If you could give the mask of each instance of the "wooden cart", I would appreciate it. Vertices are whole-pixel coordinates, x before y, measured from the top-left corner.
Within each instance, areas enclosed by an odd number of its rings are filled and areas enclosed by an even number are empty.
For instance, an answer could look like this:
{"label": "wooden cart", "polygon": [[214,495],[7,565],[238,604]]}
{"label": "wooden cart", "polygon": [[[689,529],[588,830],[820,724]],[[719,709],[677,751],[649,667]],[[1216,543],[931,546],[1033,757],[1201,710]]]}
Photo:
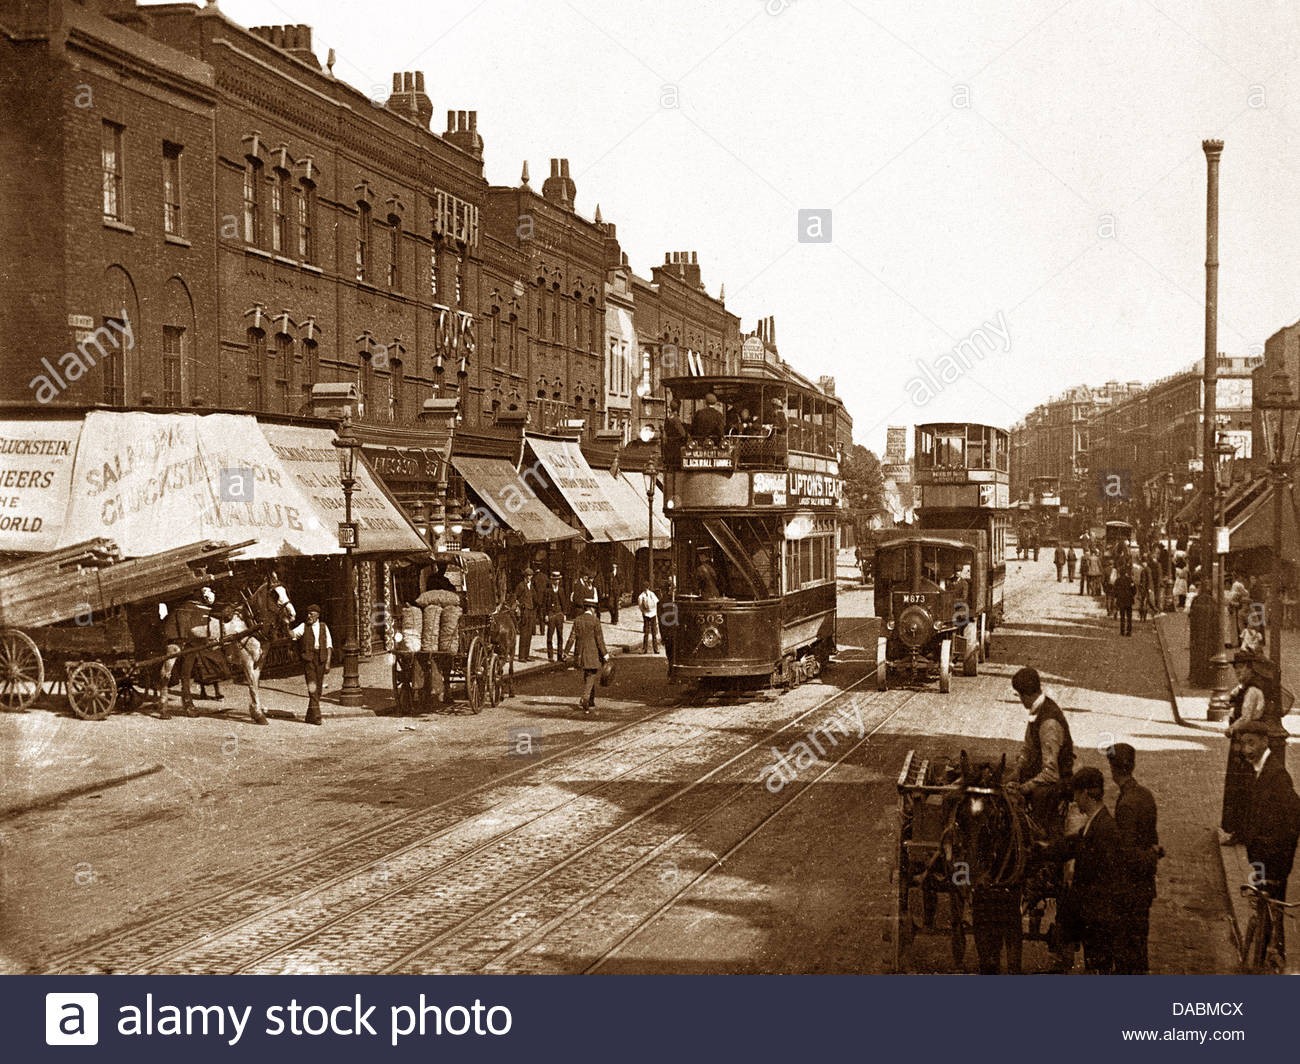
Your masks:
{"label": "wooden cart", "polygon": [[[393,690],[399,713],[421,713],[441,711],[450,702],[453,689],[459,689],[471,714],[480,713],[484,705],[497,706],[503,699],[503,661],[492,637],[491,617],[497,602],[493,563],[485,553],[467,551],[433,553],[425,564],[441,564],[455,587],[461,608],[454,650],[412,649],[403,646],[399,631],[393,654]],[[401,593],[399,574],[395,572],[390,602],[402,602],[411,597]],[[413,576],[413,568],[404,575]]]}
{"label": "wooden cart", "polygon": [[71,710],[83,720],[104,720],[120,702],[129,709],[139,696],[142,678],[151,670],[180,654],[167,652],[157,624],[156,604],[231,575],[229,557],[253,541],[230,544],[201,541],[148,557],[122,561],[116,545],[105,539],[96,539],[0,568],[0,706],[23,711],[46,691],[46,684],[63,683]]}
{"label": "wooden cart", "polygon": [[[899,800],[899,826],[896,923],[894,939],[896,972],[904,972],[909,949],[917,933],[949,935],[953,962],[959,968],[963,965],[970,914],[970,884],[956,873],[962,864],[959,835],[953,830],[957,804],[966,791],[947,779],[947,764],[935,765],[909,750],[897,781]],[[935,928],[939,895],[947,895],[949,916],[947,927]],[[919,925],[914,903],[919,895],[921,912]]]}

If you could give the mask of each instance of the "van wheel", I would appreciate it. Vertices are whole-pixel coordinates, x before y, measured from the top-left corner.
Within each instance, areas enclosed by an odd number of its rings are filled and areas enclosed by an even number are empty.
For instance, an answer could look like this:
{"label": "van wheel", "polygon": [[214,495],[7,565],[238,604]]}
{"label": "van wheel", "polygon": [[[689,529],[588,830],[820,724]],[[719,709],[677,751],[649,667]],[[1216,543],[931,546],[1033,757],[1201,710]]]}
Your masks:
{"label": "van wheel", "polygon": [[951,682],[952,639],[945,639],[941,644],[939,660],[939,667],[938,688],[940,693],[946,694],[950,692]]}

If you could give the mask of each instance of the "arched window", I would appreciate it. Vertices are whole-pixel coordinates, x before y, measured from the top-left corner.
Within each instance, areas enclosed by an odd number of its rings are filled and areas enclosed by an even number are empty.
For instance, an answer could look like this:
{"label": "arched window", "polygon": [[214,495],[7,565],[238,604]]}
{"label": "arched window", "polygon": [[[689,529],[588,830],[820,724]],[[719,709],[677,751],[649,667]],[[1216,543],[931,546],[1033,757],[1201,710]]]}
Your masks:
{"label": "arched window", "polygon": [[317,202],[315,184],[304,178],[295,188],[298,240],[298,257],[305,263],[313,264],[316,260],[315,239]]}
{"label": "arched window", "polygon": [[489,364],[494,366],[498,364],[498,348],[499,322],[500,316],[499,312],[494,312],[489,315]]}
{"label": "arched window", "polygon": [[396,291],[401,291],[401,218],[394,214],[390,214],[387,219],[389,228],[388,230],[389,244],[387,284],[390,289]]}
{"label": "arched window", "polygon": [[294,357],[292,337],[285,333],[277,333],[274,338],[275,346],[274,366],[275,408],[280,413],[293,413],[295,398],[293,384]]}
{"label": "arched window", "polygon": [[266,406],[265,379],[264,375],[267,358],[266,333],[260,329],[249,329],[247,335],[247,356],[246,369],[248,380],[248,391],[250,406],[256,410],[264,410]]}
{"label": "arched window", "polygon": [[262,239],[261,189],[262,164],[261,160],[250,156],[246,158],[243,180],[244,230],[245,243],[255,247],[261,247]]}
{"label": "arched window", "polygon": [[393,420],[401,420],[405,417],[404,404],[404,367],[401,359],[393,359],[390,364],[391,370],[390,391],[391,389],[390,416]]}
{"label": "arched window", "polygon": [[317,382],[319,371],[319,353],[317,341],[313,339],[305,339],[300,346],[301,354],[301,371],[299,375],[301,398],[304,402],[310,400],[312,386]]}
{"label": "arched window", "polygon": [[371,222],[371,208],[367,203],[358,202],[357,230],[355,256],[355,277],[358,282],[365,282],[369,276],[370,256]]}
{"label": "arched window", "polygon": [[271,235],[272,251],[279,254],[287,254],[290,249],[289,226],[289,197],[290,175],[286,170],[277,167],[273,170],[271,186],[271,214],[272,224]]}
{"label": "arched window", "polygon": [[543,321],[544,311],[539,299],[539,304],[536,309],[535,340],[541,340],[543,331]]}
{"label": "arched window", "polygon": [[184,327],[168,325],[163,328],[161,401],[164,406],[175,407],[183,406],[184,401],[184,369],[186,362],[187,333]]}

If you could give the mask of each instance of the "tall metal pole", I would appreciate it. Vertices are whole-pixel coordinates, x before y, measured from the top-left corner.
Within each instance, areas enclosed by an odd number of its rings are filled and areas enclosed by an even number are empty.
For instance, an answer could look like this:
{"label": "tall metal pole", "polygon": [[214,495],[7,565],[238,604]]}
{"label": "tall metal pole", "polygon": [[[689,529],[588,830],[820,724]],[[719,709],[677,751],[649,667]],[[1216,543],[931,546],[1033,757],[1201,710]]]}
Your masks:
{"label": "tall metal pole", "polygon": [[1207,162],[1206,291],[1203,370],[1202,479],[1202,575],[1199,589],[1190,612],[1190,647],[1188,677],[1193,686],[1208,687],[1214,682],[1214,670],[1210,659],[1221,651],[1219,604],[1222,594],[1222,582],[1215,572],[1216,504],[1217,486],[1215,465],[1217,364],[1218,230],[1219,168],[1223,141],[1205,140],[1202,145]]}
{"label": "tall metal pole", "polygon": [[1284,609],[1282,591],[1284,573],[1282,521],[1284,517],[1283,494],[1288,479],[1285,458],[1285,411],[1278,411],[1279,427],[1277,448],[1270,478],[1272,482],[1274,531],[1273,546],[1275,566],[1268,611],[1269,625],[1268,641],[1273,677],[1270,694],[1278,711],[1282,712],[1282,674],[1281,647]]}

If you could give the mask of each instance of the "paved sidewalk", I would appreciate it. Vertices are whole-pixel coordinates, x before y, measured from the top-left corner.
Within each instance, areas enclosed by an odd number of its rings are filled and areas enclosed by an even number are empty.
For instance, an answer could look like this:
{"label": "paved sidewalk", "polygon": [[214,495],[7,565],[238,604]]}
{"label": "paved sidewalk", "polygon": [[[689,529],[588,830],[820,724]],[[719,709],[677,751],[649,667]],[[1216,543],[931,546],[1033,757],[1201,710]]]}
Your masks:
{"label": "paved sidewalk", "polygon": [[[1188,680],[1190,641],[1189,615],[1183,611],[1159,616],[1155,621],[1174,711],[1183,723],[1202,728],[1211,727],[1222,734],[1226,722],[1206,722],[1211,690],[1192,687]],[[1225,888],[1235,936],[1240,943],[1251,914],[1249,901],[1240,894],[1239,886],[1249,878],[1250,868],[1244,846],[1220,846],[1218,850],[1223,866]],[[1283,640],[1283,685],[1289,690],[1295,691],[1296,673],[1300,666],[1293,657],[1287,658],[1286,646],[1296,642],[1295,632],[1287,632]],[[1294,952],[1289,964],[1289,972],[1300,972],[1300,960]],[[1294,736],[1298,731],[1293,714],[1287,726]],[[1226,736],[1223,740],[1223,758],[1228,757]]]}
{"label": "paved sidewalk", "polygon": [[[326,680],[326,687],[322,702],[322,718],[331,719],[390,714],[394,709],[390,655],[380,652],[359,664],[359,680],[363,695],[363,705],[355,707],[343,706],[338,700],[342,680],[341,657],[336,659]],[[300,672],[262,680],[261,699],[268,716],[282,719],[303,718],[306,710],[305,682]],[[639,652],[642,644],[640,611],[633,605],[620,608],[618,624],[611,623],[603,610],[601,624],[610,654]],[[569,669],[569,664],[546,660],[544,636],[533,636],[531,661],[515,661],[515,678]],[[246,704],[244,687],[232,685],[221,706],[224,713],[242,713]],[[195,704],[201,714],[208,703],[200,701]],[[565,628],[566,639],[571,625],[567,621]],[[455,704],[446,707],[455,712]]]}

